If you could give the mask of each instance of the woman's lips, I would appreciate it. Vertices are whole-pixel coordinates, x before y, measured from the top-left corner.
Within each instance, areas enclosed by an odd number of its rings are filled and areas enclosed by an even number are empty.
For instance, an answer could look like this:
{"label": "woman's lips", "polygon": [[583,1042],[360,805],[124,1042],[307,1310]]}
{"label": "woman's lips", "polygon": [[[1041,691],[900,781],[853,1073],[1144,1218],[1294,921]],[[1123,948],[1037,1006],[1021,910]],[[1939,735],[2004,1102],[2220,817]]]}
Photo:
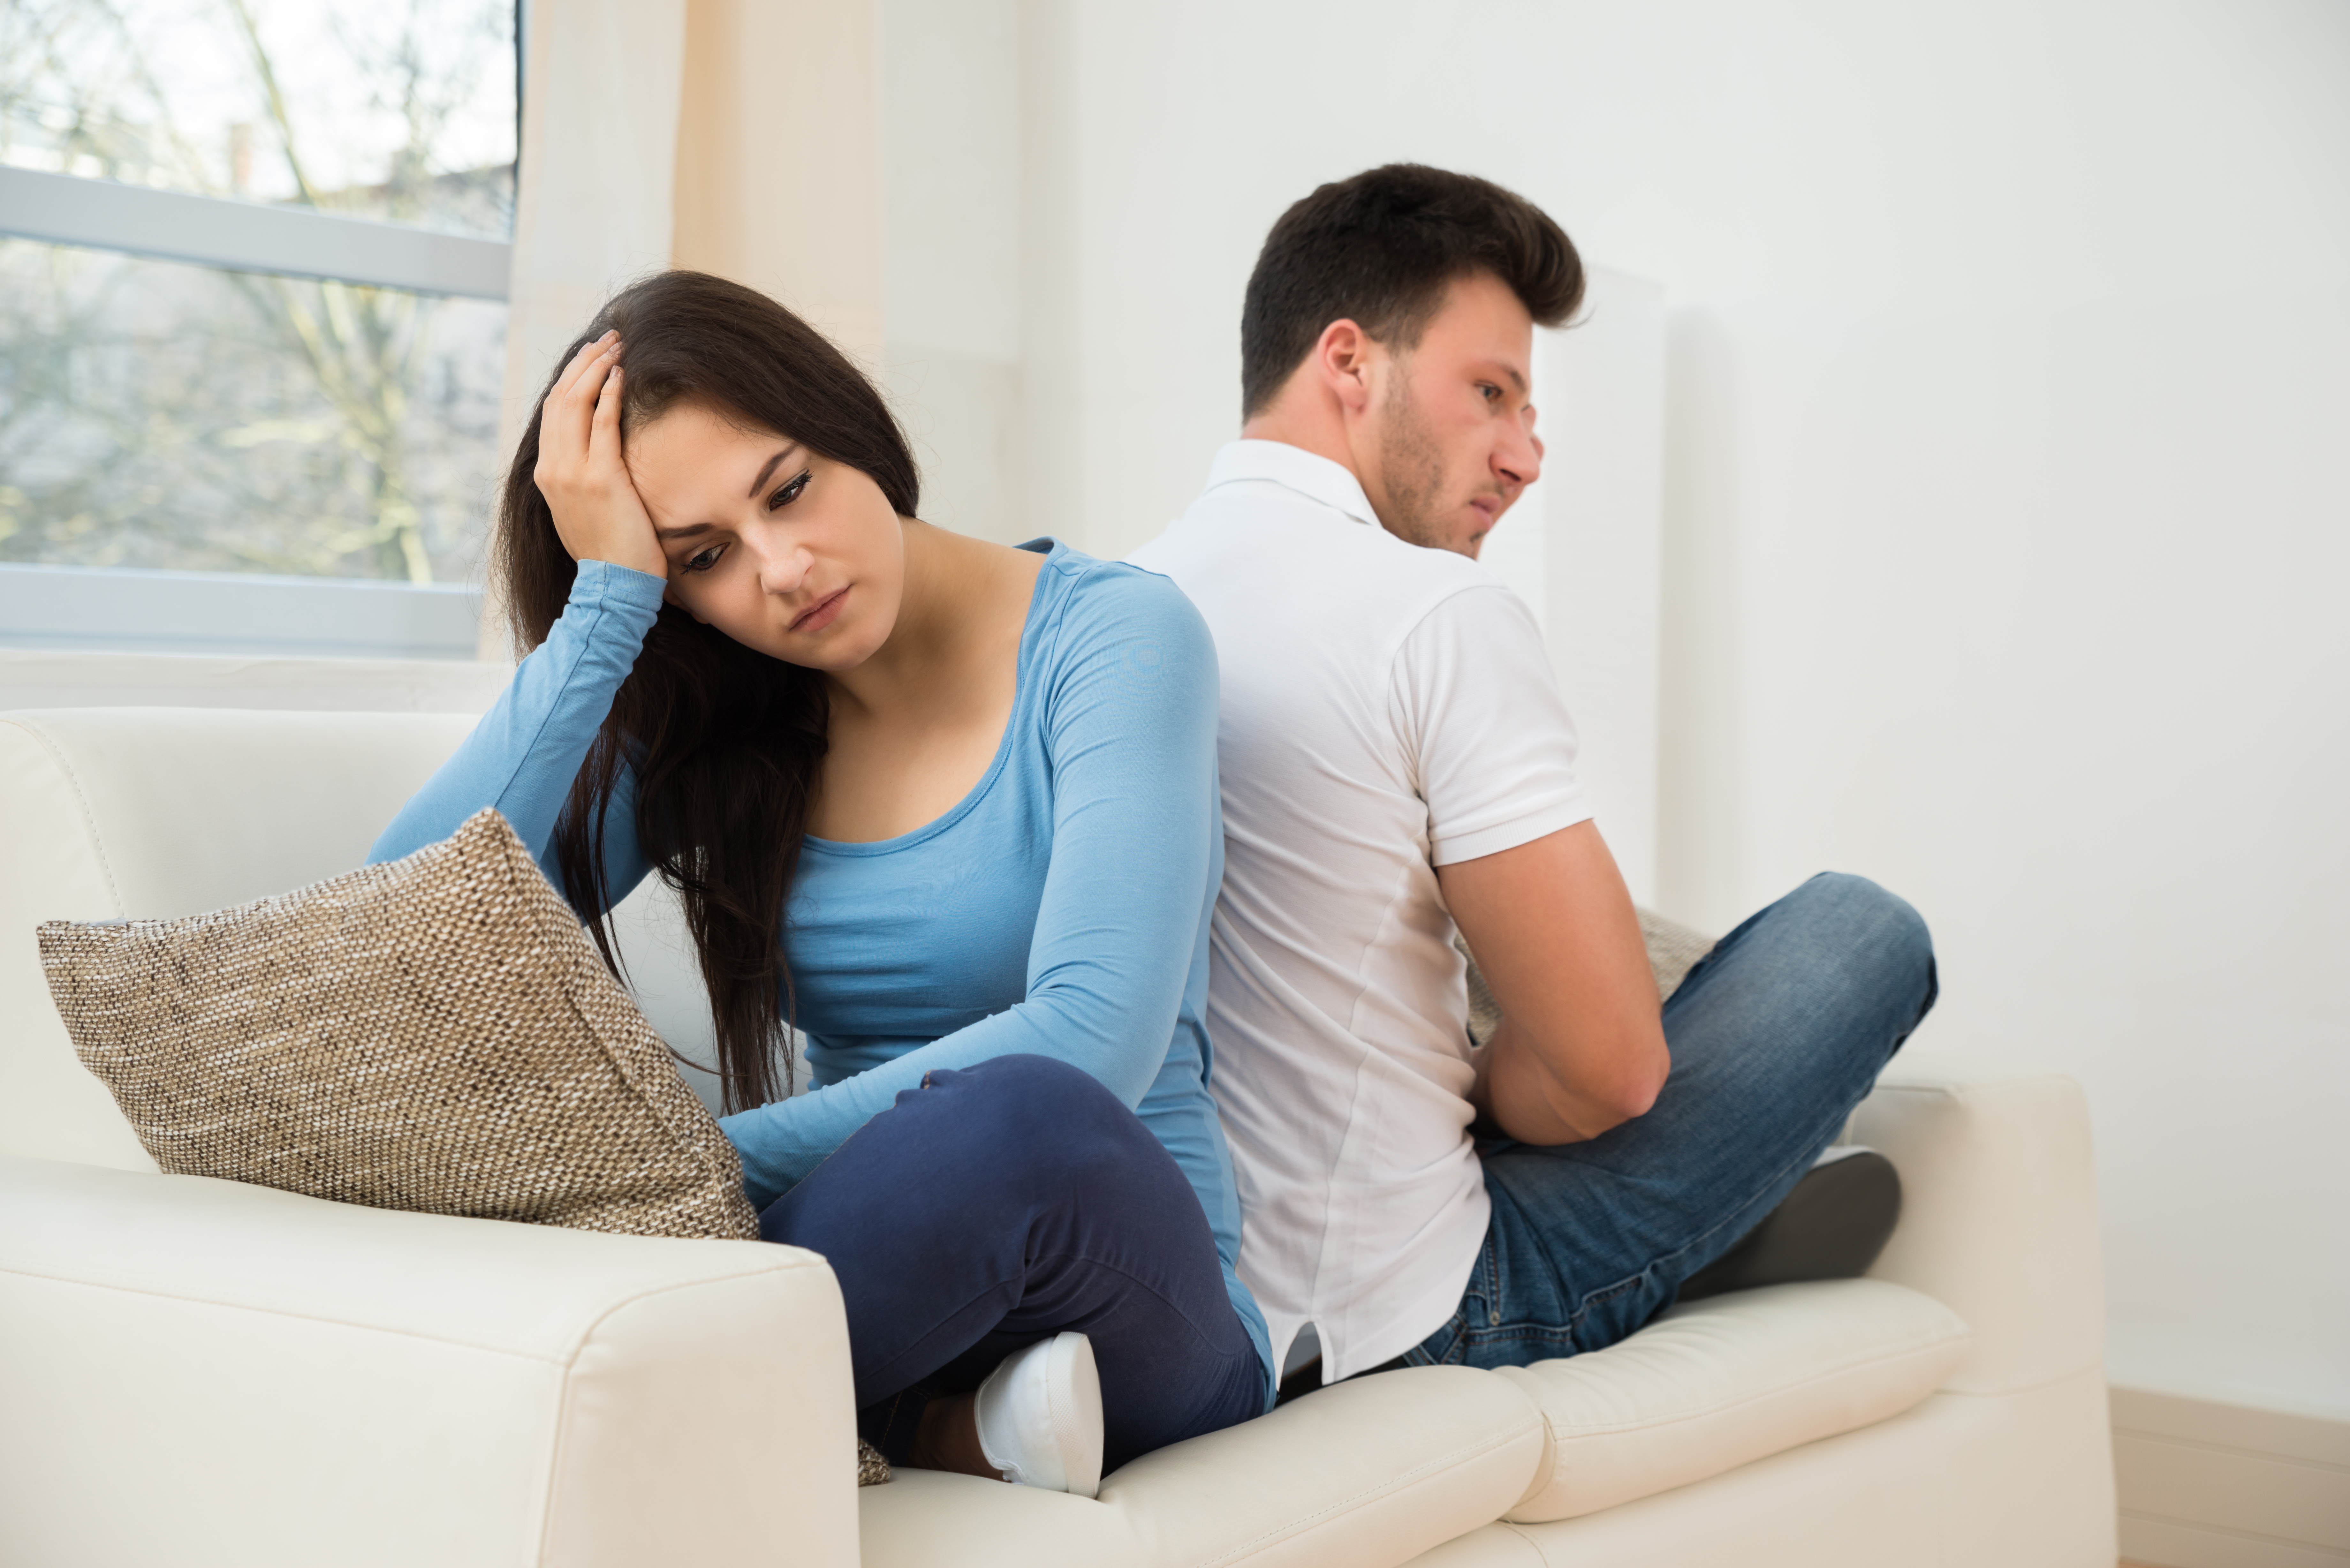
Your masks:
{"label": "woman's lips", "polygon": [[850,588],[844,587],[822,598],[791,622],[790,630],[796,633],[811,633],[820,630],[837,618]]}

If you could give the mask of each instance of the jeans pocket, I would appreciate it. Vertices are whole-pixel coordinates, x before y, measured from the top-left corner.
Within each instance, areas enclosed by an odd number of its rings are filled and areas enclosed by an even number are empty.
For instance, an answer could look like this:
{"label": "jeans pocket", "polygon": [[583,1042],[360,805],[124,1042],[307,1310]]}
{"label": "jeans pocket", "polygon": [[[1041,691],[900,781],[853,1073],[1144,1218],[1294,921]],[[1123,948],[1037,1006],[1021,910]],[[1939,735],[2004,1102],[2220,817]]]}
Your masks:
{"label": "jeans pocket", "polygon": [[1464,1360],[1468,1340],[1469,1315],[1464,1303],[1464,1310],[1455,1312],[1443,1325],[1405,1354],[1404,1359],[1412,1366],[1455,1365]]}

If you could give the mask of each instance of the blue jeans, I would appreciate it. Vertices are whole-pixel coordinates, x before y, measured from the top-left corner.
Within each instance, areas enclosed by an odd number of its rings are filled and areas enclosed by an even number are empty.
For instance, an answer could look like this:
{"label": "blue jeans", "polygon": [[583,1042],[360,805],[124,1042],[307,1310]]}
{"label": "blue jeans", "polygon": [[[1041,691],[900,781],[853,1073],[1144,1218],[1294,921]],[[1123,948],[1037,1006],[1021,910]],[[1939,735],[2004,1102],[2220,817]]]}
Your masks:
{"label": "blue jeans", "polygon": [[1587,1142],[1544,1147],[1500,1139],[1480,1147],[1492,1213],[1486,1240],[1454,1316],[1400,1360],[1497,1368],[1602,1348],[1627,1337],[1672,1303],[1683,1281],[1735,1244],[1781,1201],[1835,1137],[1884,1064],[1934,1004],[1938,981],[1928,928],[1909,905],[1862,877],[1824,873],[1747,920],[1693,968],[1662,1011],[1672,1061],[1667,1083],[1648,1113]]}
{"label": "blue jeans", "polygon": [[1105,1424],[1104,1473],[1146,1452],[1252,1417],[1263,1408],[1266,1370],[1228,1296],[1213,1238],[1197,1196],[1170,1155],[1122,1102],[1082,1070],[1035,1054],[1011,1054],[927,1076],[921,1088],[905,1091],[760,1217],[762,1238],[816,1251],[830,1262],[844,1294],[861,1433],[894,1462],[906,1462],[929,1399],[971,1390],[1011,1352],[1065,1330],[1088,1334],[1100,1378]]}

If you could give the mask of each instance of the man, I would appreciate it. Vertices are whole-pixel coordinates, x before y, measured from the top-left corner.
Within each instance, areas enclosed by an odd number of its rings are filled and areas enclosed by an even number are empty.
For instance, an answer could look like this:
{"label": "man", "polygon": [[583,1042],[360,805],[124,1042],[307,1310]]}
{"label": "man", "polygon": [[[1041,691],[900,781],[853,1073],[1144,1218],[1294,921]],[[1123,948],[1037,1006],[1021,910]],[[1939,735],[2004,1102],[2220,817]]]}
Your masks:
{"label": "man", "polygon": [[[1319,188],[1275,223],[1251,278],[1243,317],[1243,428],[1186,514],[1132,559],[1177,580],[1210,622],[1222,669],[1220,754],[1229,859],[1212,929],[1210,1031],[1217,1048],[1212,1087],[1230,1137],[1244,1215],[1243,1263],[1286,1367],[1321,1357],[1320,1382],[1397,1364],[1517,1365],[1608,1345],[1641,1326],[1744,1236],[1741,1283],[1864,1269],[1888,1231],[1898,1189],[1882,1159],[1846,1161],[1820,1201],[1781,1210],[1936,994],[1925,925],[1905,903],[1856,877],[1817,877],[1725,937],[1660,1010],[1633,906],[1575,779],[1576,738],[1529,611],[1474,562],[1482,541],[1540,470],[1530,391],[1533,325],[1562,325],[1580,303],[1584,274],[1566,235],[1532,203],[1480,179],[1402,164]],[[1504,1018],[1489,1044],[1471,1048],[1456,928],[1473,950]],[[1754,1247],[1792,1226],[1796,1262]]]}

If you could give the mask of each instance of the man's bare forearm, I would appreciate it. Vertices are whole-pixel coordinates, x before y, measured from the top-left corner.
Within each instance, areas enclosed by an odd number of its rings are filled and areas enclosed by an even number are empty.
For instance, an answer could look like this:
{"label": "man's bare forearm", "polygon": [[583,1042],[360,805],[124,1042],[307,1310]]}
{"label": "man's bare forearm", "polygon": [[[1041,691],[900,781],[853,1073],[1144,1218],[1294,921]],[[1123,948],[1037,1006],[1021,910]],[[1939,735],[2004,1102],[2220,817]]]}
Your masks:
{"label": "man's bare forearm", "polygon": [[1584,1141],[1645,1112],[1663,1085],[1669,1064],[1658,999],[1630,898],[1595,825],[1586,821],[1516,848],[1439,868],[1439,882],[1504,1017],[1492,1041],[1482,1052],[1474,1096],[1477,1108],[1514,1138],[1540,1145]]}
{"label": "man's bare forearm", "polygon": [[1559,1073],[1552,1060],[1505,1019],[1486,1046],[1478,1053],[1478,1074],[1471,1098],[1476,1109],[1511,1137],[1529,1144],[1555,1145],[1586,1141],[1645,1112],[1656,1093],[1644,1074],[1638,1081],[1610,1083],[1604,1088],[1584,1085]]}

